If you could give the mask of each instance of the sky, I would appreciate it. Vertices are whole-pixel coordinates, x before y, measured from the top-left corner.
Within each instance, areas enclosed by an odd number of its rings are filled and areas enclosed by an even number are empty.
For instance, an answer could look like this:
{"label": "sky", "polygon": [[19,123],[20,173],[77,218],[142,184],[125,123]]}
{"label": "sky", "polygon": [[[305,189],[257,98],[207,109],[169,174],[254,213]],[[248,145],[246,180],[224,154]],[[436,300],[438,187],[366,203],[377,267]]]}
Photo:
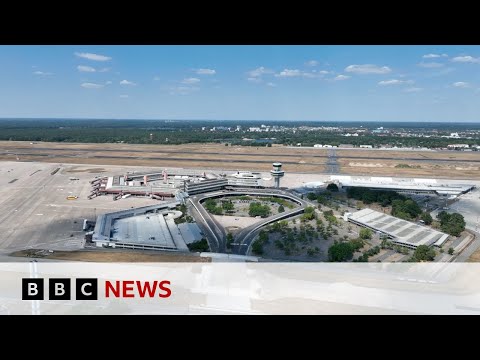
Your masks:
{"label": "sky", "polygon": [[0,118],[94,118],[117,119],[167,119],[347,121],[480,122],[480,46],[261,46],[90,46],[86,45],[64,46],[0,46]]}

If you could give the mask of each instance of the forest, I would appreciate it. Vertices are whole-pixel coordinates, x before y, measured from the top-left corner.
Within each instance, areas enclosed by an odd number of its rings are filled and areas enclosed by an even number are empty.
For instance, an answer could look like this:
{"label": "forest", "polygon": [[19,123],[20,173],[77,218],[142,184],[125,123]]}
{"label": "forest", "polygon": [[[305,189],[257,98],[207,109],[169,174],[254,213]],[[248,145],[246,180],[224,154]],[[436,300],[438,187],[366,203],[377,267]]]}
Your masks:
{"label": "forest", "polygon": [[[346,137],[341,135],[342,131],[333,131],[319,130],[311,131],[300,128],[307,125],[303,123],[295,123],[296,130],[292,130],[292,122],[217,121],[187,120],[178,121],[170,120],[128,120],[36,119],[0,119],[0,140],[24,141],[99,143],[165,144],[206,143],[216,142],[233,145],[256,146],[271,146],[271,144],[313,146],[315,144],[328,144],[336,147],[342,144],[350,144],[356,146],[368,144],[377,147],[384,145],[403,147],[418,147],[443,148],[452,143],[464,143],[472,145],[480,143],[478,139],[463,139],[455,140],[437,137],[403,137],[399,136],[366,134],[355,137]],[[269,132],[252,132],[244,131],[251,126],[259,126],[264,123],[273,126],[283,127],[283,131]],[[234,129],[238,123],[243,127],[240,131],[208,131],[214,126]],[[325,126],[329,123],[312,123],[307,126]],[[341,123],[342,128],[348,128],[352,123]],[[448,133],[448,129],[444,128],[440,133]],[[364,128],[373,127],[366,122]],[[416,124],[408,124],[413,129]]]}

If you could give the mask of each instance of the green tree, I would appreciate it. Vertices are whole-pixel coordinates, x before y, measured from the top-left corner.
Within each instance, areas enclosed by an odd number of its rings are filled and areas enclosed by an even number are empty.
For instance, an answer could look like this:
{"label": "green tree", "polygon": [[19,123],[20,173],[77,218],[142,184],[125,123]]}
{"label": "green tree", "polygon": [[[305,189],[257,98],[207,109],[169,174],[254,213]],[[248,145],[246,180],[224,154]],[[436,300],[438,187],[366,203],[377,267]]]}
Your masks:
{"label": "green tree", "polygon": [[209,250],[209,248],[208,243],[206,239],[202,239],[201,241],[194,242],[190,244],[187,244],[187,248],[188,247],[190,251],[201,252],[208,252]]}
{"label": "green tree", "polygon": [[270,206],[266,205],[262,205],[261,203],[257,202],[251,202],[249,206],[249,215],[253,217],[259,216],[263,217],[267,217],[271,212]]}
{"label": "green tree", "polygon": [[232,233],[228,233],[226,239],[227,240],[226,245],[227,249],[231,249],[232,247],[233,240],[233,236]]}
{"label": "green tree", "polygon": [[307,194],[307,199],[311,201],[313,201],[317,199],[317,195],[315,193],[311,192]]}
{"label": "green tree", "polygon": [[454,250],[451,246],[448,250],[448,254],[451,255],[453,255],[454,254]]}
{"label": "green tree", "polygon": [[457,213],[449,213],[442,211],[436,216],[440,221],[442,231],[451,235],[455,236],[459,236],[461,232],[465,230],[465,226],[466,224],[464,218],[461,214]]}
{"label": "green tree", "polygon": [[426,245],[420,245],[415,249],[412,260],[417,262],[428,261],[433,261],[436,255],[434,249],[431,248]]}
{"label": "green tree", "polygon": [[335,183],[331,183],[327,185],[326,189],[329,191],[334,192],[338,192],[339,190],[338,186]]}
{"label": "green tree", "polygon": [[354,250],[353,249],[352,245],[349,243],[338,243],[336,240],[333,245],[332,244],[328,250],[328,258],[330,262],[343,262],[352,259]]}
{"label": "green tree", "polygon": [[362,228],[359,233],[360,238],[364,240],[367,240],[372,238],[372,233],[371,229],[366,228]]}
{"label": "green tree", "polygon": [[222,204],[222,208],[226,211],[230,211],[234,210],[234,203],[233,205],[232,201],[223,201]]}
{"label": "green tree", "polygon": [[257,241],[255,241],[252,246],[252,252],[257,255],[262,255],[263,253],[263,244],[261,242]]}
{"label": "green tree", "polygon": [[283,205],[280,205],[278,208],[278,213],[280,213],[285,212],[285,209]]}
{"label": "green tree", "polygon": [[433,220],[432,216],[427,212],[425,212],[421,214],[420,219],[424,221],[425,224],[429,225],[431,224]]}

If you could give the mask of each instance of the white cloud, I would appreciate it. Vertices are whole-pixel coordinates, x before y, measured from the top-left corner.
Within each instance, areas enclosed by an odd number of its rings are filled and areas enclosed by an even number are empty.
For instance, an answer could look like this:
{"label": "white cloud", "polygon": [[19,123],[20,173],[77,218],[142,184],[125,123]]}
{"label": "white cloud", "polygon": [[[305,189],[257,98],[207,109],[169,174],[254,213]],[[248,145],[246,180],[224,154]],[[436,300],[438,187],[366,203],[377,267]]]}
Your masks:
{"label": "white cloud", "polygon": [[96,69],[92,67],[83,65],[79,65],[78,67],[77,65],[77,70],[81,72],[96,72]]}
{"label": "white cloud", "polygon": [[419,92],[423,90],[422,88],[416,87],[409,87],[411,88],[407,88],[402,91],[409,93]]}
{"label": "white cloud", "polygon": [[319,62],[315,60],[311,60],[307,62],[306,61],[305,65],[312,67],[318,66],[319,64]]}
{"label": "white cloud", "polygon": [[273,73],[273,71],[262,66],[262,67],[257,68],[248,72],[247,73],[248,77],[251,78],[255,78],[260,77],[265,74],[269,74]]}
{"label": "white cloud", "polygon": [[324,75],[329,73],[330,72],[324,70],[318,71],[314,70],[311,72],[307,72],[296,69],[284,69],[284,70],[274,75],[276,77],[280,77],[284,78],[293,77],[315,78],[318,78],[323,76]]}
{"label": "white cloud", "polygon": [[112,84],[112,81],[106,81],[105,84],[108,85]]}
{"label": "white cloud", "polygon": [[259,83],[263,81],[261,78],[255,77],[251,77],[247,78],[247,81],[255,83]]}
{"label": "white cloud", "polygon": [[54,74],[50,72],[36,71],[32,73],[35,75],[42,76],[50,76]]}
{"label": "white cloud", "polygon": [[97,71],[101,73],[110,71],[110,68],[102,68]]}
{"label": "white cloud", "polygon": [[334,81],[339,81],[346,80],[350,78],[351,77],[347,75],[343,75],[341,74],[337,76],[334,79]]}
{"label": "white cloud", "polygon": [[84,88],[91,89],[97,89],[105,87],[103,86],[105,85],[95,83],[85,82],[80,85]]}
{"label": "white cloud", "polygon": [[192,77],[190,78],[186,78],[181,81],[182,84],[190,85],[195,84],[200,82],[200,79]]}
{"label": "white cloud", "polygon": [[442,53],[444,54],[435,54],[431,53],[429,54],[423,55],[422,57],[427,59],[436,58],[444,57],[448,57],[448,54]]}
{"label": "white cloud", "polygon": [[425,68],[439,68],[444,66],[444,64],[436,62],[422,62],[418,64],[417,65],[417,66]]}
{"label": "white cloud", "polygon": [[382,86],[397,85],[408,84],[412,84],[415,82],[411,80],[404,80],[392,79],[390,80],[386,80],[378,82],[378,85]]}
{"label": "white cloud", "polygon": [[112,59],[111,57],[106,56],[92,53],[76,52],[75,51],[75,55],[78,57],[94,61],[108,61]]}
{"label": "white cloud", "polygon": [[118,84],[123,85],[128,85],[133,86],[137,84],[135,83],[127,80],[123,80]]}
{"label": "white cloud", "polygon": [[119,95],[120,98],[129,98],[129,95],[123,94]]}
{"label": "white cloud", "polygon": [[154,76],[153,80],[156,81],[158,81],[162,79],[158,76]]}
{"label": "white cloud", "polygon": [[452,61],[454,62],[471,63],[480,63],[480,58],[476,58],[466,55],[468,56],[458,56],[453,58]]}
{"label": "white cloud", "polygon": [[387,65],[382,67],[372,64],[364,64],[362,65],[350,65],[345,68],[345,71],[348,72],[359,74],[386,74],[391,72],[391,67],[390,69]]}
{"label": "white cloud", "polygon": [[469,83],[460,81],[461,82],[456,82],[452,84],[453,87],[462,88],[468,88],[470,86]]}
{"label": "white cloud", "polygon": [[277,74],[275,74],[275,77],[298,77],[303,75],[303,72],[297,69],[284,69],[284,70]]}
{"label": "white cloud", "polygon": [[276,83],[268,82],[266,85],[270,87],[275,87],[278,85],[274,84]]}
{"label": "white cloud", "polygon": [[199,90],[199,88],[198,87],[188,86],[178,86],[170,89],[170,94],[173,95],[187,95],[191,93]]}
{"label": "white cloud", "polygon": [[199,68],[201,69],[197,69],[196,72],[199,75],[212,75],[216,74],[216,71],[213,69]]}

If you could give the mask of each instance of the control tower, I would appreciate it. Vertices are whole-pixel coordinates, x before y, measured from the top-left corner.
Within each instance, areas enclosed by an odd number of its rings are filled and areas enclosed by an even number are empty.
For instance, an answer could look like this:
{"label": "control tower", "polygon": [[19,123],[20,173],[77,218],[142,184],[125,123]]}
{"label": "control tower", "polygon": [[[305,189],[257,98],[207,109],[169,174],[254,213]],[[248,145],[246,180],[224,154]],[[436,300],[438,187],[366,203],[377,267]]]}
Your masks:
{"label": "control tower", "polygon": [[282,165],[282,164],[278,162],[274,162],[276,163],[273,163],[273,168],[270,172],[275,182],[275,188],[279,188],[280,186],[280,178],[284,176],[284,171],[281,169]]}

